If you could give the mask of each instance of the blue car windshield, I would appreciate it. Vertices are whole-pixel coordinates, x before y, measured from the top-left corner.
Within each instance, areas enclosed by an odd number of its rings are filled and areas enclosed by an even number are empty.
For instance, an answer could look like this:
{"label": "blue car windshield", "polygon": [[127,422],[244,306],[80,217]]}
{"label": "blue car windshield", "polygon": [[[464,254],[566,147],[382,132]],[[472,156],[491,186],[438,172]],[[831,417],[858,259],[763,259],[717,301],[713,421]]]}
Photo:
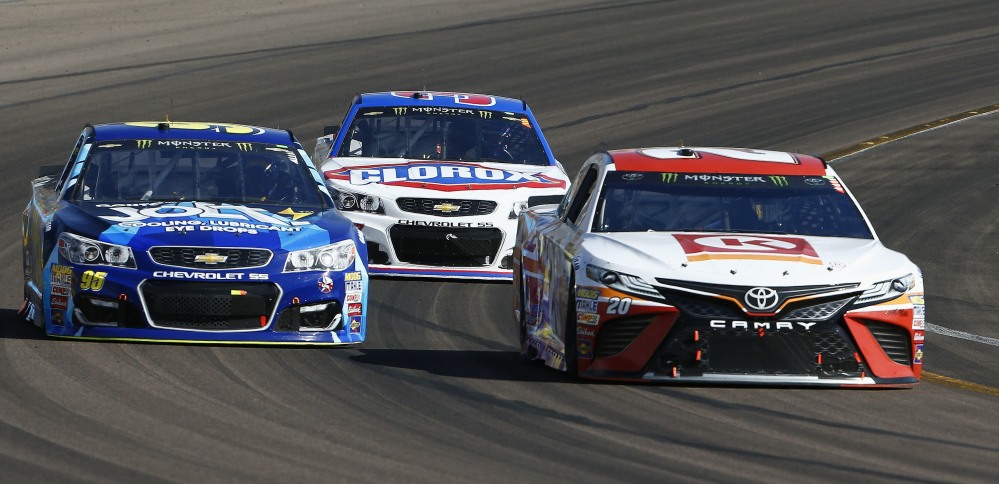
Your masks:
{"label": "blue car windshield", "polygon": [[90,151],[75,199],[89,201],[200,201],[220,203],[246,203],[321,206],[322,198],[315,181],[296,152],[286,147],[268,144],[189,140],[123,140],[96,144]]}
{"label": "blue car windshield", "polygon": [[374,157],[466,161],[483,161],[537,165],[551,164],[535,129],[526,116],[508,112],[463,108],[406,106],[362,109],[357,112],[337,156],[344,157]]}
{"label": "blue car windshield", "polygon": [[873,235],[860,211],[838,180],[832,177],[630,172],[608,172],[600,194],[592,228],[593,232],[672,231],[739,232],[873,239]]}

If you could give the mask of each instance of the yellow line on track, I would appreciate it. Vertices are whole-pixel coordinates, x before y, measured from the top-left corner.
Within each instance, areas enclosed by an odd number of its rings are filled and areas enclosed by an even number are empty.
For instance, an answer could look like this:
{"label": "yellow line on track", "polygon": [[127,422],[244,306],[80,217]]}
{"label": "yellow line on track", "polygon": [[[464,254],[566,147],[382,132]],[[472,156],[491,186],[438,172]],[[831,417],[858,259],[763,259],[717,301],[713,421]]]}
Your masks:
{"label": "yellow line on track", "polygon": [[[923,132],[938,128],[967,119],[999,111],[999,103],[997,103],[908,128],[875,138],[844,148],[831,151],[823,154],[822,158],[828,161],[846,157],[860,152]],[[920,380],[993,396],[999,396],[999,388],[988,386],[924,371],[922,371]]]}
{"label": "yellow line on track", "polygon": [[935,383],[970,391],[993,396],[999,396],[999,388],[992,387],[949,377],[924,371],[920,374],[923,381]]}
{"label": "yellow line on track", "polygon": [[848,156],[885,144],[905,138],[916,134],[974,117],[988,114],[999,111],[999,104],[994,104],[972,110],[901,130],[875,138],[844,148],[831,151],[821,156],[827,161],[831,161]]}

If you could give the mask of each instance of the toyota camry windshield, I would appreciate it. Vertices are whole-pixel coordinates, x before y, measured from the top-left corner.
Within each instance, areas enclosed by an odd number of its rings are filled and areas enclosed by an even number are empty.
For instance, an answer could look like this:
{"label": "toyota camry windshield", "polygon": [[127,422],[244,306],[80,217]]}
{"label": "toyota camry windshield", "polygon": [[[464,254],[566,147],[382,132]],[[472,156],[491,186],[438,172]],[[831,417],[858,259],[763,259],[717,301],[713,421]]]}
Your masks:
{"label": "toyota camry windshield", "polygon": [[601,192],[592,228],[594,232],[667,231],[744,232],[872,239],[873,235],[861,212],[836,178],[812,176],[780,176],[729,174],[702,174],[635,172],[609,172]]}

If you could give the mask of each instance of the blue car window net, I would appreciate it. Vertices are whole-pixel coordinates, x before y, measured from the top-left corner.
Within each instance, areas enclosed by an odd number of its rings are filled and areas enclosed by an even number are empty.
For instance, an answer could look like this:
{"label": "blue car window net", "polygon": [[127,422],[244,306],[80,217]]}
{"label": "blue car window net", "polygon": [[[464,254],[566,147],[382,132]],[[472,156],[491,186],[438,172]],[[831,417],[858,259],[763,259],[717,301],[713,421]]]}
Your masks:
{"label": "blue car window net", "polygon": [[264,144],[190,141],[174,142],[176,146],[151,146],[149,141],[128,140],[100,144],[93,149],[86,164],[76,199],[88,201],[202,201],[220,203],[266,203],[283,205],[294,204],[321,205],[321,197],[315,182],[294,150]]}

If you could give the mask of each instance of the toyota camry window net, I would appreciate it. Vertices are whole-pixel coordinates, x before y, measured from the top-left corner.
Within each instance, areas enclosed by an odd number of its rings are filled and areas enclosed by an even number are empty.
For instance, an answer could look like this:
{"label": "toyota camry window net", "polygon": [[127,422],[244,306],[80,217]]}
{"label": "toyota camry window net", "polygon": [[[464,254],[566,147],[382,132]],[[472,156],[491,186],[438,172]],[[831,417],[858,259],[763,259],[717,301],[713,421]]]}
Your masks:
{"label": "toyota camry window net", "polygon": [[595,232],[678,231],[767,233],[872,239],[873,235],[855,204],[836,179],[811,176],[772,176],[725,174],[692,174],[633,172],[608,172],[599,200],[592,227]]}

